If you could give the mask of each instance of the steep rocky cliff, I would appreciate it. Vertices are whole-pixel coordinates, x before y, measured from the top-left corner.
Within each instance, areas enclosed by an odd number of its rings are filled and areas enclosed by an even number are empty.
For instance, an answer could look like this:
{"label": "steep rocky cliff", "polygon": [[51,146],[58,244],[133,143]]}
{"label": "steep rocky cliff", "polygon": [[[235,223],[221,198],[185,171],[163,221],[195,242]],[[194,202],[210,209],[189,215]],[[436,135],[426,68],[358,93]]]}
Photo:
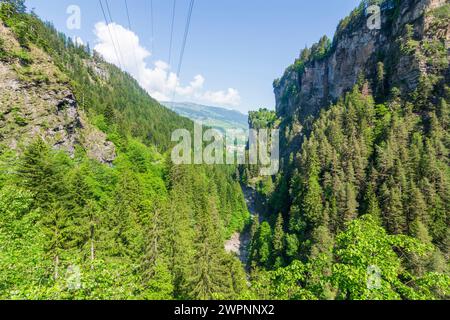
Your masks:
{"label": "steep rocky cliff", "polygon": [[[280,117],[296,117],[300,122],[304,122],[309,116],[316,116],[321,109],[337,99],[354,86],[360,77],[371,80],[372,90],[375,91],[377,86],[376,79],[383,78],[382,87],[398,87],[404,92],[410,92],[418,86],[421,74],[432,72],[431,67],[427,62],[426,56],[431,53],[426,51],[435,44],[439,45],[440,40],[445,39],[448,51],[450,35],[448,21],[439,22],[430,12],[445,5],[449,1],[443,0],[403,0],[405,1],[391,1],[392,7],[381,10],[381,29],[370,30],[367,25],[369,15],[362,5],[340,23],[333,41],[329,46],[325,42],[320,44],[325,52],[320,55],[301,57],[287,70],[281,79],[275,81],[274,88],[276,99],[276,110]],[[409,49],[401,45],[400,39],[408,41]],[[442,59],[448,59],[446,54]]]}
{"label": "steep rocky cliff", "polygon": [[[392,299],[416,299],[397,285],[404,286],[417,294],[420,281],[412,278],[441,273],[444,277],[443,286],[449,289],[448,267],[450,236],[449,230],[450,196],[450,105],[449,40],[450,4],[446,1],[431,0],[373,1],[367,0],[339,25],[333,42],[324,37],[316,44],[302,51],[299,57],[274,84],[277,101],[277,120],[273,122],[280,127],[281,172],[273,179],[260,182],[259,191],[268,198],[266,208],[268,224],[263,222],[254,234],[251,261],[252,265],[279,270],[280,266],[292,266],[293,262],[299,260],[318,267],[318,276],[309,273],[305,282],[323,299],[350,299],[354,293],[362,299],[374,299],[374,291],[366,285],[370,266],[378,266],[383,279],[388,279],[392,265],[382,255],[377,237],[384,232],[390,236],[407,236],[419,242],[413,246],[430,245],[423,253],[411,254],[395,247],[393,256],[400,259],[397,265],[401,271],[392,277],[393,283],[380,300],[393,293]],[[366,4],[381,4],[381,29],[370,30],[373,22],[366,14]],[[380,228],[371,234],[358,226],[365,239],[358,239],[356,233],[344,235],[365,218]],[[265,248],[272,244],[275,251],[268,260]],[[272,242],[265,240],[264,236],[273,230]],[[362,289],[356,293],[353,284],[359,281]],[[349,244],[347,252],[342,245],[344,237]],[[441,298],[448,299],[448,293],[436,293]],[[264,112],[259,112],[258,117],[264,119]]]}
{"label": "steep rocky cliff", "polygon": [[106,135],[89,123],[84,112],[80,107],[69,85],[70,79],[60,71],[48,54],[33,44],[28,44],[29,50],[25,52],[12,32],[0,22],[1,55],[0,64],[0,142],[10,148],[15,149],[20,149],[36,138],[41,137],[56,149],[68,151],[73,157],[76,146],[81,146],[90,158],[106,163],[111,163],[115,157],[115,149],[114,144],[106,140]]}

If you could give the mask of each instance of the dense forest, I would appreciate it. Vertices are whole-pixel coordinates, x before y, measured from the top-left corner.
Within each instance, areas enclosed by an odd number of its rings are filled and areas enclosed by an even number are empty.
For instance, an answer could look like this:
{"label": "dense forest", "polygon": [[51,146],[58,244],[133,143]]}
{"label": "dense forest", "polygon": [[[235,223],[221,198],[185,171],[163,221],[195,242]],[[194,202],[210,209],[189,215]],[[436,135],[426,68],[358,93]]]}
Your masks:
{"label": "dense forest", "polygon": [[[257,189],[262,193],[269,194],[267,221],[255,223],[251,251],[251,265],[255,270],[255,278],[260,279],[259,269],[271,271],[263,273],[262,284],[267,291],[267,298],[376,299],[421,299],[444,298],[448,295],[449,282],[448,271],[448,238],[449,186],[448,155],[443,148],[448,147],[448,130],[443,130],[448,125],[433,114],[434,122],[426,136],[416,131],[424,129],[419,116],[395,98],[389,105],[375,104],[373,97],[365,94],[363,85],[357,87],[336,105],[321,114],[303,143],[300,153],[288,166],[290,177],[287,183],[281,174],[276,181],[268,180],[258,181]],[[376,266],[382,276],[380,287],[374,291],[366,286],[368,266]],[[443,99],[436,113],[448,113],[447,105]],[[286,194],[278,193],[284,187]],[[292,284],[286,288],[284,281]],[[282,195],[290,198],[286,202]]]}
{"label": "dense forest", "polygon": [[[293,81],[280,98],[280,106],[293,102],[299,106],[295,112],[288,114],[280,109],[271,114],[265,109],[250,114],[250,126],[278,127],[282,131],[283,169],[278,176],[262,179],[257,176],[257,168],[250,166],[240,169],[246,182],[251,182],[264,198],[265,215],[262,223],[254,220],[250,265],[256,286],[260,286],[265,298],[290,299],[447,299],[449,294],[450,280],[448,272],[450,194],[450,130],[450,100],[448,52],[443,34],[450,20],[450,6],[446,4],[427,13],[431,37],[420,40],[412,25],[405,25],[400,37],[395,40],[395,55],[384,57],[379,53],[375,75],[360,74],[354,88],[327,107],[309,113],[300,100],[295,100],[304,84]],[[361,6],[339,24],[335,39],[331,41],[325,37],[310,48],[305,48],[292,66],[287,69],[284,79],[274,81],[275,88],[290,77],[298,81],[307,70],[316,67],[336,50],[336,43],[344,32],[350,33],[365,12]],[[409,91],[393,85],[391,79],[398,70],[392,69],[398,59],[409,55],[425,64],[427,72],[421,76],[415,89]],[[376,273],[378,281],[375,289],[368,285]]]}
{"label": "dense forest", "polygon": [[[302,106],[302,75],[332,56],[342,34],[350,34],[364,14],[362,5],[340,22],[334,41],[324,37],[310,48],[305,48],[283,77],[274,82],[275,90],[287,82],[276,113],[265,108],[249,114],[250,128],[280,128],[282,155],[280,172],[274,177],[261,177],[257,166],[176,166],[170,160],[171,134],[177,128],[193,129],[193,123],[165,108],[149,96],[130,75],[107,63],[87,46],[78,45],[32,13],[27,13],[22,0],[0,0],[0,71],[7,70],[17,76],[13,86],[32,98],[37,91],[45,97],[70,92],[63,102],[54,106],[56,111],[71,106],[86,116],[88,123],[64,129],[71,133],[86,130],[114,145],[114,157],[106,162],[91,156],[97,144],[75,141],[73,149],[66,150],[44,135],[12,142],[13,134],[31,128],[33,113],[27,113],[27,103],[39,107],[43,102],[36,98],[26,101],[14,96],[14,90],[0,94],[0,299],[279,299],[306,300],[327,299],[350,300],[373,299],[448,299],[450,284],[448,265],[450,194],[450,99],[448,53],[442,32],[450,21],[450,6],[446,4],[429,12],[431,38],[420,35],[407,23],[391,48],[396,55],[376,54],[375,72],[361,73],[352,87],[336,99],[328,99],[310,112]],[[405,90],[393,80],[396,61],[413,55],[426,69],[413,90]],[[246,266],[234,255],[225,251],[224,244],[236,232],[248,232],[251,238]],[[256,190],[259,216],[251,217],[240,184],[248,185]],[[401,14],[395,10],[390,18],[392,23]],[[46,133],[50,124],[39,122]]]}
{"label": "dense forest", "polygon": [[[101,163],[88,157],[85,149],[77,147],[72,157],[65,151],[55,149],[39,137],[15,150],[2,143],[0,155],[0,298],[7,299],[204,299],[238,297],[247,289],[244,269],[237,258],[224,252],[223,242],[235,231],[242,230],[248,221],[249,216],[240,186],[235,178],[236,168],[223,166],[213,167],[202,166],[180,167],[172,165],[169,154],[171,132],[176,128],[192,128],[194,124],[156,103],[129,75],[106,63],[88,48],[76,45],[50,25],[42,23],[35,15],[24,13],[20,7],[7,3],[0,6],[0,22],[12,30],[21,48],[13,51],[0,36],[0,60],[2,64],[11,65],[20,76],[21,83],[32,91],[52,85],[51,91],[66,86],[73,90],[79,108],[87,114],[90,122],[103,131],[116,147],[116,157],[112,163]],[[41,71],[35,48],[43,49],[58,69],[56,82]],[[13,100],[1,99],[2,129],[17,125],[22,105],[15,106],[16,117],[8,122],[9,105]],[[10,131],[2,130],[2,140]]]}

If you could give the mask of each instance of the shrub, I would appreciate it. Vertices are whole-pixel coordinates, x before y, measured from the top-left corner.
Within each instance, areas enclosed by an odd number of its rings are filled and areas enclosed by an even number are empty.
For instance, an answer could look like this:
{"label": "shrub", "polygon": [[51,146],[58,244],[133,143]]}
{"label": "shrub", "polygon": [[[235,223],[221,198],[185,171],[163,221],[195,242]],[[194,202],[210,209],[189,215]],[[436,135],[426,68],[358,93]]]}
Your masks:
{"label": "shrub", "polygon": [[0,40],[0,61],[4,60],[9,57],[8,56],[8,55],[6,51],[4,46],[5,46],[4,40],[1,37]]}
{"label": "shrub", "polygon": [[18,50],[13,53],[13,56],[18,59],[22,65],[27,66],[31,64],[32,64],[33,61],[29,53],[24,50]]}

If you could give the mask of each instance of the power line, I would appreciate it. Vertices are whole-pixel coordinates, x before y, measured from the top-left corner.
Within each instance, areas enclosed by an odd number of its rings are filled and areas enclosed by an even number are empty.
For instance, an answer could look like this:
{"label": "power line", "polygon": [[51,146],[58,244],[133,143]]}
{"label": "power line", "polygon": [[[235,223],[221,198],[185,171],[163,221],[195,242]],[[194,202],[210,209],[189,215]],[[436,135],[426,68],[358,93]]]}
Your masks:
{"label": "power line", "polygon": [[151,29],[151,39],[152,55],[154,55],[154,21],[154,15],[153,0],[150,0],[150,11]]}
{"label": "power line", "polygon": [[[116,33],[114,29],[112,29],[112,32],[116,42],[117,42],[118,47],[118,51],[121,61],[124,61],[121,48],[120,47],[120,41],[119,41]],[[113,20],[108,0],[105,0],[107,11],[111,23],[114,23],[114,20]]]}
{"label": "power line", "polygon": [[194,5],[195,4],[195,0],[191,0],[186,23],[184,37],[181,51],[180,55],[180,59],[177,71],[177,77],[179,77],[181,70],[183,60],[184,56],[185,50],[186,45],[190,27],[192,14]]}
{"label": "power line", "polygon": [[[179,79],[181,71],[182,64],[184,56],[187,40],[189,33],[191,21],[192,14],[195,2],[195,0],[191,0],[190,3],[185,27],[185,31],[181,50],[179,64],[178,63],[177,74],[177,79]],[[176,87],[173,93],[172,100],[173,102],[176,92]]]}
{"label": "power line", "polygon": [[99,0],[99,2],[104,19],[108,29],[109,35],[111,39],[116,57],[118,62],[121,69],[123,69],[122,66],[117,50],[117,49],[114,42],[110,26],[107,19],[103,5],[101,0]]}
{"label": "power line", "polygon": [[[127,0],[124,0],[125,4],[126,12],[128,23],[129,30],[132,31],[130,15],[129,16],[129,12]],[[139,72],[139,68],[137,64],[137,60],[135,50],[134,45],[131,41],[131,43],[133,46],[133,51],[134,61],[136,68],[136,72]]]}
{"label": "power line", "polygon": [[173,5],[172,15],[171,28],[170,41],[169,50],[169,54],[168,63],[170,67],[171,61],[172,51],[173,41],[174,23],[175,22],[176,6],[177,0],[174,0]]}

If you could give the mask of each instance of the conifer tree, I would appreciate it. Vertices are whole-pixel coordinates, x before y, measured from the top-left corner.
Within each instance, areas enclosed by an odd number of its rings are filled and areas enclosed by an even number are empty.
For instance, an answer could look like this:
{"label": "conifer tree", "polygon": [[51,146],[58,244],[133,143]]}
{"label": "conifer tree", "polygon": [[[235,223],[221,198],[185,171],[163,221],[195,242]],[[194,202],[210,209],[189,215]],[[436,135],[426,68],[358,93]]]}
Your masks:
{"label": "conifer tree", "polygon": [[395,234],[403,234],[406,230],[406,218],[403,213],[403,205],[401,197],[401,193],[400,189],[396,186],[392,186],[388,189],[386,185],[383,185],[381,191],[383,199],[383,207],[382,209],[384,217],[383,220],[386,226],[388,231]]}
{"label": "conifer tree", "polygon": [[110,252],[113,256],[130,257],[136,257],[142,254],[143,246],[143,232],[142,227],[139,223],[140,203],[140,196],[142,193],[138,182],[134,174],[128,170],[122,173],[114,192],[114,199],[109,214],[108,220],[105,222],[109,230],[108,240],[108,245]]}
{"label": "conifer tree", "polygon": [[[218,214],[216,202],[218,200],[214,194],[207,198],[205,193],[200,199],[204,201],[202,205],[206,210],[199,212],[198,223],[198,228],[195,242],[196,244],[196,252],[194,258],[196,265],[191,279],[192,293],[192,297],[202,300],[213,299],[214,297],[229,296],[232,292],[232,288],[231,277],[224,265],[223,248],[220,244],[220,234],[214,226],[214,220],[218,220]],[[212,184],[210,181],[208,190],[212,190]]]}
{"label": "conifer tree", "polygon": [[345,192],[345,206],[343,209],[342,218],[342,222],[344,225],[349,222],[356,218],[358,215],[358,202],[357,202],[354,188],[350,181],[346,183]]}
{"label": "conifer tree", "polygon": [[11,4],[18,13],[25,13],[26,9],[25,2],[25,0],[1,0],[0,3],[1,6],[4,3]]}
{"label": "conifer tree", "polygon": [[373,189],[372,183],[371,185],[370,183],[366,191],[364,199],[364,213],[373,216],[375,220],[381,222],[381,208],[380,210],[378,199]]}
{"label": "conifer tree", "polygon": [[167,265],[163,259],[158,258],[153,264],[151,272],[144,273],[144,290],[143,295],[144,299],[151,300],[169,300],[174,298],[173,293],[174,288],[172,275]]}
{"label": "conifer tree", "polygon": [[171,192],[169,196],[171,200],[168,206],[165,224],[167,231],[167,253],[169,261],[169,268],[173,276],[174,292],[174,296],[182,298],[189,298],[189,279],[196,262],[192,258],[195,253],[193,245],[194,241],[194,236],[193,215],[192,210],[189,206],[191,205],[190,199],[186,196],[188,191],[181,186],[177,186]]}
{"label": "conifer tree", "polygon": [[59,164],[55,160],[54,156],[47,145],[42,139],[38,139],[28,146],[22,157],[18,174],[21,179],[22,185],[27,188],[35,194],[36,206],[46,207],[54,202],[59,196],[64,194],[64,186]]}
{"label": "conifer tree", "polygon": [[42,226],[42,230],[45,237],[44,248],[47,258],[52,262],[53,276],[54,281],[58,280],[62,273],[62,264],[64,259],[69,259],[70,255],[66,256],[67,252],[66,249],[70,249],[70,245],[67,243],[67,239],[70,237],[71,223],[68,212],[58,204],[54,203],[49,206],[48,207],[47,211],[43,214],[41,222]]}
{"label": "conifer tree", "polygon": [[256,258],[258,262],[261,266],[268,266],[270,262],[272,232],[271,228],[268,222],[264,221],[260,226],[257,235],[256,253]]}
{"label": "conifer tree", "polygon": [[272,244],[273,252],[273,259],[275,268],[280,267],[284,265],[284,260],[283,255],[285,247],[285,243],[284,222],[281,213],[278,216],[275,226],[273,234]]}
{"label": "conifer tree", "polygon": [[308,221],[312,226],[318,225],[323,222],[323,211],[322,194],[322,190],[319,182],[318,171],[318,165],[316,157],[313,152],[312,158],[310,161],[307,176],[307,181],[305,185],[305,189],[302,196],[302,207],[301,205],[302,214]]}
{"label": "conifer tree", "polygon": [[250,235],[249,256],[249,263],[251,267],[256,267],[257,262],[257,258],[258,242],[257,243],[258,238],[257,237],[260,226],[259,220],[259,216],[257,215],[253,217],[250,231]]}

